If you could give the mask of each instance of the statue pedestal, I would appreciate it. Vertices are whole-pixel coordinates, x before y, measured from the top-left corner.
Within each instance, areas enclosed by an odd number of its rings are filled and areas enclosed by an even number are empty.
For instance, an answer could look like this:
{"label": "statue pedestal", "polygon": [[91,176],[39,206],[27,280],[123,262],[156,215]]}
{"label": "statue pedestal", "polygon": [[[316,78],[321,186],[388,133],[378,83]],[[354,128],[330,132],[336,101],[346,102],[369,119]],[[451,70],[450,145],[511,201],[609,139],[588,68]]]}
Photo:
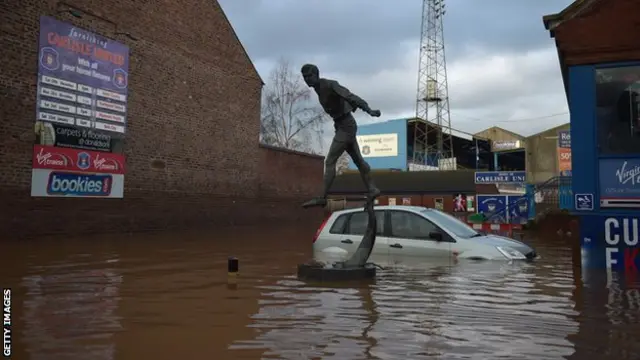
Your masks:
{"label": "statue pedestal", "polygon": [[318,264],[299,264],[297,274],[299,279],[303,280],[319,282],[334,282],[357,281],[372,279],[374,279],[376,275],[376,269],[375,265],[367,264],[361,267],[335,267],[328,268]]}

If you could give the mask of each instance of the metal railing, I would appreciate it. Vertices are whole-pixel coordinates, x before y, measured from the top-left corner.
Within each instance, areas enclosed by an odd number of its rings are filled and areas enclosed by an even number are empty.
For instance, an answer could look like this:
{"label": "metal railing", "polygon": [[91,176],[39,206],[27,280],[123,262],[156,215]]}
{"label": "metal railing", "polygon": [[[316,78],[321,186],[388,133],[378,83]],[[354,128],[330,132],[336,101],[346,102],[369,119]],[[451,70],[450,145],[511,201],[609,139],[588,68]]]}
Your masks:
{"label": "metal railing", "polygon": [[572,187],[572,177],[568,176],[556,176],[542,183],[529,185],[527,189],[527,197],[529,201],[530,218],[534,218],[538,214],[555,210],[566,210],[570,211],[574,209]]}
{"label": "metal railing", "polygon": [[555,210],[573,210],[573,199],[571,185],[573,179],[569,176],[558,176],[549,179],[541,183],[535,184],[527,184],[525,196],[511,203],[506,203],[500,208],[495,208],[494,214],[498,214],[502,212],[508,211],[508,207],[517,206],[523,202],[528,202],[529,219],[533,219],[539,214]]}

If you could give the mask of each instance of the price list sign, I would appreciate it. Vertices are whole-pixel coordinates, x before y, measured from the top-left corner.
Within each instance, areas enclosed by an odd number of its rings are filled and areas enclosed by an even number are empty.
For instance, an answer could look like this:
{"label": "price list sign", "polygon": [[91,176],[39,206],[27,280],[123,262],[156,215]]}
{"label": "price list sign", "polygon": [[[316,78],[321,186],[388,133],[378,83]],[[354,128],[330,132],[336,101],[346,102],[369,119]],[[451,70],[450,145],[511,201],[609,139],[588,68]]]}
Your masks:
{"label": "price list sign", "polygon": [[[32,196],[103,197],[122,198],[124,186],[124,160],[121,145],[127,129],[127,110],[129,51],[127,46],[88,31],[44,15],[40,20],[37,97],[35,130],[36,142],[33,153]],[[112,173],[95,170],[105,163],[118,163],[111,169],[118,169]]]}

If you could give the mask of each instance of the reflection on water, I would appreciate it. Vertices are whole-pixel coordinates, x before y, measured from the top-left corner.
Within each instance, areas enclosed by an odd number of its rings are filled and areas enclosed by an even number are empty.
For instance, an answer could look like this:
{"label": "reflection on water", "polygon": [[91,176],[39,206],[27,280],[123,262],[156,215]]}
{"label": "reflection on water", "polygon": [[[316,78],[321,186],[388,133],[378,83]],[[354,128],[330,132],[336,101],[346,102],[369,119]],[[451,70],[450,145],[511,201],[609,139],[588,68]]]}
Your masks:
{"label": "reflection on water", "polygon": [[[258,236],[254,230],[209,236],[196,235],[131,237],[2,244],[11,251],[10,266],[0,285],[14,287],[14,354],[17,359],[352,359],[584,359],[597,358],[640,359],[640,293],[638,280],[595,274],[581,275],[572,267],[572,250],[553,241],[535,243],[543,259],[535,264],[523,264],[423,261],[407,258],[399,264],[387,264],[384,257],[375,260],[389,267],[371,284],[305,284],[294,277],[295,265],[308,259],[311,233],[291,229]],[[230,254],[240,257],[240,275],[236,288],[228,286],[226,259]]]}
{"label": "reflection on water", "polygon": [[[109,265],[108,261],[105,268],[96,270],[84,269],[76,270],[71,267],[61,266],[54,270],[54,274],[35,275],[25,276],[22,283],[26,290],[24,297],[23,329],[22,334],[28,351],[33,359],[52,359],[55,354],[49,354],[47,349],[58,348],[63,354],[60,358],[109,359],[115,358],[115,345],[110,339],[113,333],[121,328],[119,320],[115,314],[119,299],[118,289],[122,279]],[[77,346],[80,341],[83,346]]]}
{"label": "reflection on water", "polygon": [[274,284],[262,286],[261,308],[253,318],[253,326],[261,331],[253,340],[236,341],[232,348],[261,348],[276,358],[295,359],[301,356],[332,358],[367,359],[371,358],[392,359],[404,358],[419,359],[442,355],[446,358],[500,358],[538,358],[542,355],[559,358],[573,353],[573,344],[566,339],[567,335],[578,331],[578,324],[572,319],[577,315],[571,297],[573,282],[570,269],[543,269],[538,275],[534,266],[467,263],[451,266],[434,264],[412,268],[397,268],[381,273],[374,286],[350,288],[306,286],[294,278],[281,280]]}

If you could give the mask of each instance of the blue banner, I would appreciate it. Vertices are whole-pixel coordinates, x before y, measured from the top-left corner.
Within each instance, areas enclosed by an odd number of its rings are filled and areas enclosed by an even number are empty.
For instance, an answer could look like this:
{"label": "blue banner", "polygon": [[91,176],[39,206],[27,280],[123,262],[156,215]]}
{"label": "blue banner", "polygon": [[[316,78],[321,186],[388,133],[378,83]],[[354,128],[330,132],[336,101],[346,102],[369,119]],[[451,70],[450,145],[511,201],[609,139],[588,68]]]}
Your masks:
{"label": "blue banner", "polygon": [[476,199],[477,207],[477,212],[483,214],[489,223],[500,224],[508,222],[507,201],[507,195],[497,195],[477,195]]}
{"label": "blue banner", "polygon": [[493,172],[489,171],[487,172],[475,172],[475,184],[503,184],[524,183],[526,180],[526,171],[498,172]]}
{"label": "blue banner", "polygon": [[128,82],[129,50],[127,46],[82,29],[43,15],[40,20],[38,70],[37,121],[62,124],[86,129],[91,128],[101,131],[124,134],[126,126]]}
{"label": "blue banner", "polygon": [[497,224],[497,223],[526,224],[529,217],[529,198],[525,195],[508,195],[497,194],[493,195],[477,195],[477,212],[485,215],[487,222]]}
{"label": "blue banner", "polygon": [[600,199],[636,199],[640,198],[640,158],[632,158],[630,159],[601,159],[599,162],[599,175]]}
{"label": "blue banner", "polygon": [[508,219],[509,223],[514,224],[526,224],[528,220],[529,216],[529,203],[528,199],[526,195],[511,195],[507,196],[508,208]]}
{"label": "blue banner", "polygon": [[558,147],[563,148],[571,148],[571,138],[570,131],[568,130],[561,130],[563,131],[558,131]]}

